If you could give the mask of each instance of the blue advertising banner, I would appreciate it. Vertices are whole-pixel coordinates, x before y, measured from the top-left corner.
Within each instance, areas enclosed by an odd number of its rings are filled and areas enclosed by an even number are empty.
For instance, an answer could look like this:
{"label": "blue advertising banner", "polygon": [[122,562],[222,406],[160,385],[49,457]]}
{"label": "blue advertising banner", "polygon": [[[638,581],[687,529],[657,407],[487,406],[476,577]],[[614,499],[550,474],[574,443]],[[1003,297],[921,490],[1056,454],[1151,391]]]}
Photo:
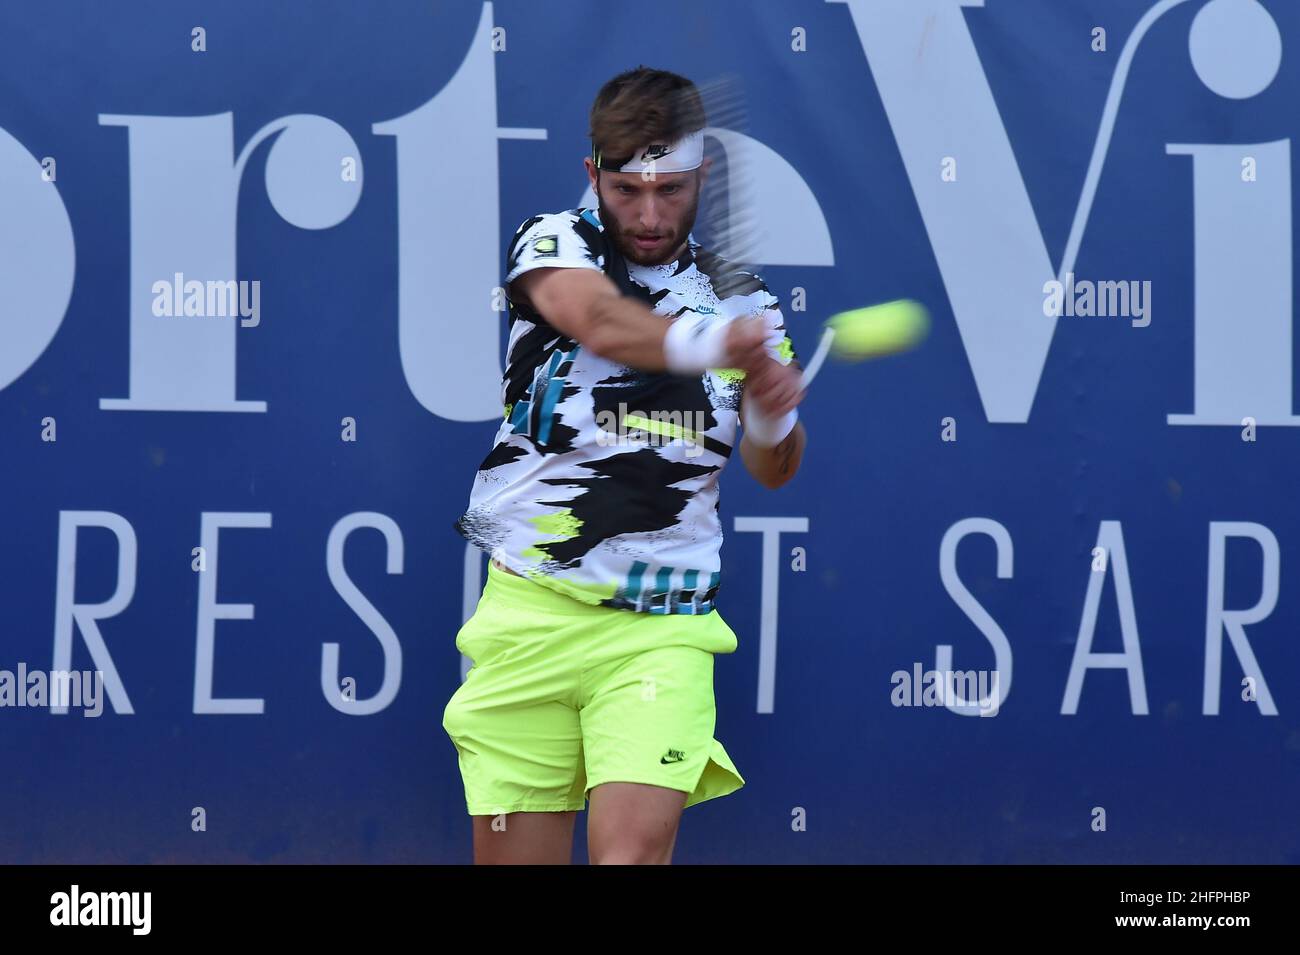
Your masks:
{"label": "blue advertising banner", "polygon": [[[735,461],[722,480],[723,566],[717,608],[740,638],[736,653],[716,657],[717,731],[747,785],[685,811],[676,862],[1300,863],[1300,530],[1293,146],[1300,117],[1300,8],[1283,0],[821,0],[610,3],[66,1],[0,8],[0,862],[466,862],[471,833],[455,751],[439,721],[467,666],[453,642],[481,593],[487,558],[452,530],[502,416],[505,246],[527,217],[592,203],[583,168],[591,98],[609,77],[643,63],[704,81],[734,75],[747,98],[745,123],[706,129],[709,153],[749,163],[760,231],[753,254],[802,358],[816,352],[823,319],[840,310],[907,297],[927,306],[933,329],[919,349],[875,362],[825,365],[800,408],[809,443],[800,474],[777,492],[761,488]],[[234,304],[217,316],[190,306],[217,298]]]}

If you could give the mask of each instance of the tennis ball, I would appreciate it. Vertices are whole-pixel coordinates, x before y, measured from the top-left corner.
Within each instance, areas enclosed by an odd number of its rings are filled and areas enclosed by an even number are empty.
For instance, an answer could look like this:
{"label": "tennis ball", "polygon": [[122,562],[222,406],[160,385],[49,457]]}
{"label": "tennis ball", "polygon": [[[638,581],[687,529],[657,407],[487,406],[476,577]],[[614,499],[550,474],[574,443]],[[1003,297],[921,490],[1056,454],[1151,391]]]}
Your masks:
{"label": "tennis ball", "polygon": [[911,348],[924,338],[929,328],[929,316],[924,306],[914,300],[897,300],[879,305],[840,312],[828,319],[826,325],[835,331],[831,349],[837,357],[852,360],[891,354]]}

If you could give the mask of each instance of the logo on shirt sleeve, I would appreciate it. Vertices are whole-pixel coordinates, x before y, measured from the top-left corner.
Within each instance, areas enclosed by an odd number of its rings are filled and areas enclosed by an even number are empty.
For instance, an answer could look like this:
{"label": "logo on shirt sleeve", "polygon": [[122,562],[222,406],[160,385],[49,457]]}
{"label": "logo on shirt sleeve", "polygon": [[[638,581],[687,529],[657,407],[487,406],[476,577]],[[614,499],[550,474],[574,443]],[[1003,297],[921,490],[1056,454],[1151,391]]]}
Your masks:
{"label": "logo on shirt sleeve", "polygon": [[534,239],[532,244],[534,254],[539,257],[546,256],[556,256],[558,253],[558,235],[546,235]]}

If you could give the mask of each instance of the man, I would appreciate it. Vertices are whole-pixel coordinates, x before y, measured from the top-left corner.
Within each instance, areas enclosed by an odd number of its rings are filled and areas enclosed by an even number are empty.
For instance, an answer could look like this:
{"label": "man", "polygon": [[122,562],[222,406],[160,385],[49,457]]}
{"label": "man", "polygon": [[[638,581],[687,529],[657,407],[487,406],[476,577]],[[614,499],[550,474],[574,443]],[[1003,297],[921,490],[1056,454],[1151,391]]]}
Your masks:
{"label": "man", "polygon": [[588,844],[592,863],[669,863],[683,808],[736,790],[745,784],[714,733],[713,655],[735,651],[737,638],[714,608],[720,584],[718,482],[743,419],[742,461],[763,486],[777,489],[797,472],[806,440],[795,409],[802,397],[798,367],[777,301],[755,274],[737,269],[700,247],[691,234],[708,165],[703,156],[704,109],[693,83],[677,74],[640,67],[604,84],[591,110],[592,155],[584,161],[599,207],[529,217],[508,246],[506,283],[511,327],[503,386],[504,419],[473,483],[468,510],[455,522],[459,533],[492,555],[483,597],[455,640],[474,665],[444,711],[443,725],[456,746],[473,827],[475,862],[568,863],[576,814],[590,793]]}

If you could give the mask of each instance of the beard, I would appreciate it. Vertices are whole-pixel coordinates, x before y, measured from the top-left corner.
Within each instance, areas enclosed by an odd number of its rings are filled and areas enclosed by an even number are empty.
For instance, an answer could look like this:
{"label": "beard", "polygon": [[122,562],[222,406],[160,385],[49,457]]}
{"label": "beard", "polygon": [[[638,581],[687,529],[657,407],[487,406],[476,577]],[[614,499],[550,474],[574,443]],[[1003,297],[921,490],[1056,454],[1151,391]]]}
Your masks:
{"label": "beard", "polygon": [[662,249],[656,252],[646,253],[636,247],[635,236],[642,231],[638,226],[627,227],[607,208],[599,191],[597,193],[599,218],[613,237],[618,250],[628,262],[645,266],[665,264],[674,261],[681,245],[693,229],[698,211],[700,191],[697,178],[697,185],[689,207],[685,211],[680,220],[669,227],[661,224],[660,233],[663,243]]}

